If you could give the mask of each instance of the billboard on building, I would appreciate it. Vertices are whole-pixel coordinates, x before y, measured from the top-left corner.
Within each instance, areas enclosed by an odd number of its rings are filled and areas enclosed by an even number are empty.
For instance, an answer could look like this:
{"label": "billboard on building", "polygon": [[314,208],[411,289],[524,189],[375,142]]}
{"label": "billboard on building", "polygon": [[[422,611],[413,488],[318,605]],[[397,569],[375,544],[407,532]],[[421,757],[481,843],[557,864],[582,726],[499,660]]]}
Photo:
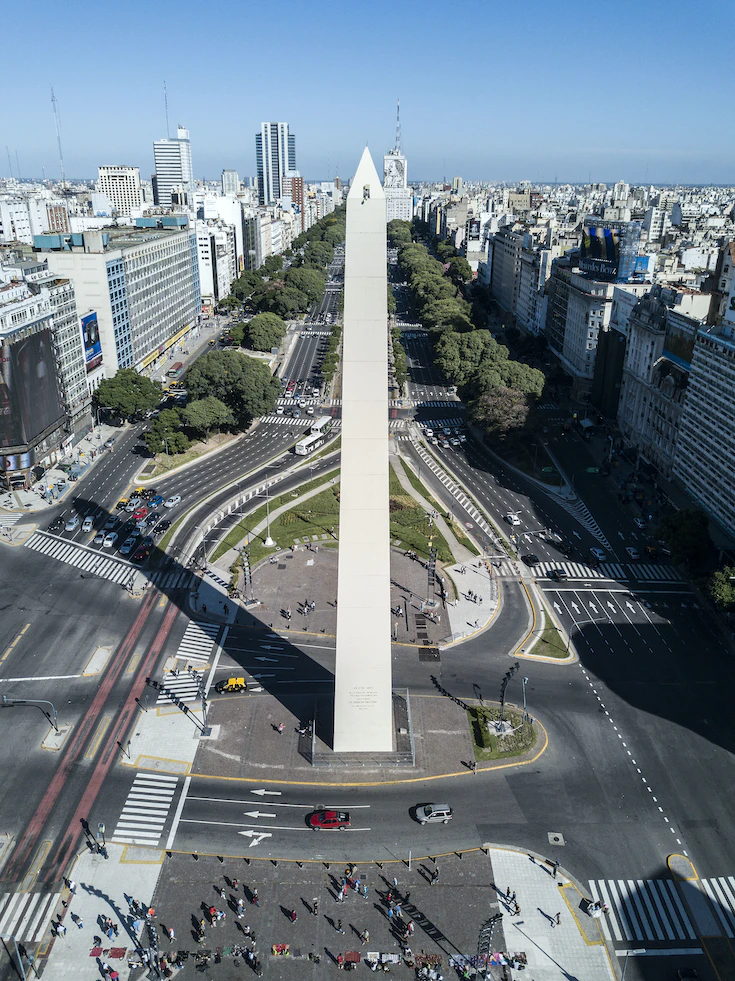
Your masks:
{"label": "billboard on building", "polygon": [[580,270],[591,274],[602,279],[617,279],[620,260],[620,229],[606,225],[585,225],[583,229],[579,266]]}
{"label": "billboard on building", "polygon": [[680,367],[690,371],[696,337],[696,328],[686,326],[682,323],[675,323],[673,317],[668,317],[664,345],[664,356]]}
{"label": "billboard on building", "polygon": [[101,344],[98,321],[96,311],[81,318],[81,325],[85,355],[86,369],[87,373],[89,373],[102,364],[102,355]]}
{"label": "billboard on building", "polygon": [[13,344],[0,344],[0,447],[13,447],[28,443],[65,419],[56,374],[51,331],[44,329]]}

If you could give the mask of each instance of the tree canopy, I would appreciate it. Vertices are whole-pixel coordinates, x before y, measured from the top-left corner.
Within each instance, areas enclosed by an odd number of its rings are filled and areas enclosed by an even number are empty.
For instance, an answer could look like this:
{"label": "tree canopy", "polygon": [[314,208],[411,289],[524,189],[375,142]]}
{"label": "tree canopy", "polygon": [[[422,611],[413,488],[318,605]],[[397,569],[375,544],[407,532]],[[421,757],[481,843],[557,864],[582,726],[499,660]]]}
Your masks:
{"label": "tree canopy", "polygon": [[303,293],[312,304],[320,301],[324,293],[326,277],[323,271],[309,266],[302,267],[292,267],[285,273],[285,283]]}
{"label": "tree canopy", "polygon": [[400,244],[412,242],[411,226],[410,222],[397,219],[393,219],[387,223],[387,232],[388,242],[390,246],[395,248]]}
{"label": "tree canopy", "polygon": [[265,277],[274,277],[283,269],[283,257],[279,254],[272,254],[267,257],[259,268],[261,275]]}
{"label": "tree canopy", "polygon": [[189,449],[191,442],[189,438],[181,429],[181,415],[177,409],[167,409],[161,411],[148,430],[144,435],[144,440],[149,451],[153,454],[166,452],[170,454],[182,453]]}
{"label": "tree canopy", "polygon": [[203,434],[207,440],[210,432],[213,428],[220,429],[225,426],[234,425],[235,420],[232,411],[219,399],[213,396],[208,397],[190,402],[183,411],[184,422],[190,428]]}
{"label": "tree canopy", "polygon": [[144,414],[156,408],[162,396],[162,390],[159,383],[153,381],[131,368],[124,368],[118,370],[113,378],[102,380],[93,395],[93,402],[97,408],[108,408],[127,419]]}
{"label": "tree canopy", "polygon": [[684,509],[664,517],[660,524],[660,530],[664,538],[668,542],[674,562],[694,567],[700,566],[706,559],[711,543],[708,518],[703,511],[696,509]]}
{"label": "tree canopy", "polygon": [[708,582],[708,591],[718,609],[725,611],[730,611],[735,609],[735,567],[731,566],[726,566],[721,569],[717,570],[710,578]]}
{"label": "tree canopy", "polygon": [[272,376],[266,364],[234,349],[209,351],[197,360],[187,371],[187,389],[192,400],[203,399],[211,395],[223,402],[232,412],[236,425],[242,428],[248,426],[254,417],[265,414],[274,408],[281,389],[279,381]]}
{"label": "tree canopy", "polygon": [[249,347],[258,351],[269,351],[273,348],[278,348],[286,330],[286,325],[280,317],[272,313],[260,313],[253,317],[245,326],[245,336]]}
{"label": "tree canopy", "polygon": [[527,396],[522,392],[516,389],[500,386],[492,389],[481,396],[470,406],[470,419],[484,431],[486,438],[493,440],[505,438],[514,431],[522,429],[526,423],[530,409]]}

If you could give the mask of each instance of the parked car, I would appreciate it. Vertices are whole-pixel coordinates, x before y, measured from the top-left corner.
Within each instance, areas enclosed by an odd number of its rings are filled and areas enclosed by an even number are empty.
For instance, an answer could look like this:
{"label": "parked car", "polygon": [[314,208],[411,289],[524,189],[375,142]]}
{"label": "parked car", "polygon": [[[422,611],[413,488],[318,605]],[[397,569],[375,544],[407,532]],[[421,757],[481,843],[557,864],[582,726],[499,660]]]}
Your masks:
{"label": "parked car", "polygon": [[180,495],[175,495],[170,497],[165,501],[164,506],[169,509],[176,507],[180,503],[182,499]]}
{"label": "parked car", "polygon": [[349,812],[330,809],[318,809],[308,816],[308,823],[311,828],[316,831],[323,830],[333,830],[337,829],[343,831],[350,826],[350,816]]}

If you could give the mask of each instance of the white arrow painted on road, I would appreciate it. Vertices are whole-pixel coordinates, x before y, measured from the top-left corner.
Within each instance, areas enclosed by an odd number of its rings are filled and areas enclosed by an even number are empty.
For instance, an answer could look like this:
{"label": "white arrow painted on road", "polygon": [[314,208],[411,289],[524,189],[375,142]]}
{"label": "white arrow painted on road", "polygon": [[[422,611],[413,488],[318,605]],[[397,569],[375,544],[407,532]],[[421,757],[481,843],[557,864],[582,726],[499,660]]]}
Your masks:
{"label": "white arrow painted on road", "polygon": [[580,610],[576,603],[572,602],[571,605],[576,614],[580,612]]}
{"label": "white arrow painted on road", "polygon": [[554,608],[558,614],[562,612],[562,608],[560,606],[557,602],[554,602]]}
{"label": "white arrow painted on road", "polygon": [[237,834],[250,837],[253,839],[250,843],[249,847],[257,846],[264,838],[272,837],[271,833],[258,832],[252,831],[242,831]]}
{"label": "white arrow painted on road", "polygon": [[265,662],[278,663],[277,659],[264,656],[255,656],[255,659],[259,661]]}
{"label": "white arrow painted on road", "polygon": [[283,792],[277,792],[264,789],[260,789],[256,790],[249,791],[253,794],[261,796],[268,795],[277,796],[281,796]]}
{"label": "white arrow painted on road", "polygon": [[612,602],[608,600],[607,602],[607,606],[611,609],[615,610],[615,606]]}
{"label": "white arrow painted on road", "polygon": [[579,539],[581,539],[581,535],[575,530],[573,530],[572,533],[574,535]]}
{"label": "white arrow painted on road", "polygon": [[275,645],[267,644],[260,644],[261,649],[270,650],[281,650],[284,649]]}
{"label": "white arrow painted on road", "polygon": [[617,533],[619,537],[623,540],[625,539],[625,537],[623,533],[619,531]]}
{"label": "white arrow painted on road", "polygon": [[260,812],[256,810],[252,812],[243,812],[245,816],[248,816],[252,818],[257,818],[262,817],[269,818],[273,818],[277,817],[277,814],[271,813]]}
{"label": "white arrow painted on road", "polygon": [[634,611],[635,608],[634,607],[629,601],[626,601],[626,606],[632,611]]}
{"label": "white arrow painted on road", "polygon": [[589,605],[590,610],[592,610],[595,614],[599,611],[595,604],[590,602]]}

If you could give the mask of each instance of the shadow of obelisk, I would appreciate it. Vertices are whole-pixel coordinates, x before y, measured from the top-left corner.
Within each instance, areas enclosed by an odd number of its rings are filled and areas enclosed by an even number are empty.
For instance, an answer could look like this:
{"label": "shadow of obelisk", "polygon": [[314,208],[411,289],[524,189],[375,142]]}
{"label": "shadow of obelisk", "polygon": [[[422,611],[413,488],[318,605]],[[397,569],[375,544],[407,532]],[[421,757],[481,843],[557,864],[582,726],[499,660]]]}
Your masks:
{"label": "shadow of obelisk", "polygon": [[391,753],[393,746],[390,593],[388,379],[387,326],[386,203],[383,189],[369,151],[365,148],[347,196],[344,297],[342,414],[338,594],[333,747],[335,753]]}

